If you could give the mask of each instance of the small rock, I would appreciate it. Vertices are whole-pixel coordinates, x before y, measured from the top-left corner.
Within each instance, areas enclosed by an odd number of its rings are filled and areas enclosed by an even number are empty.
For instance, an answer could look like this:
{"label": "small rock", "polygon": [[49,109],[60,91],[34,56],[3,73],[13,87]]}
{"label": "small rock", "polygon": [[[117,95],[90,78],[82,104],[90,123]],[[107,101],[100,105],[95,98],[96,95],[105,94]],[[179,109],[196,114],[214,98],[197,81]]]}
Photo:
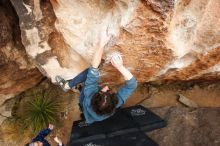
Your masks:
{"label": "small rock", "polygon": [[193,89],[198,90],[201,88],[197,85],[194,85]]}
{"label": "small rock", "polygon": [[60,116],[62,119],[65,118],[65,112],[61,112],[60,115]]}
{"label": "small rock", "polygon": [[193,101],[186,97],[181,94],[177,95],[179,96],[178,101],[188,107],[198,107],[198,105]]}
{"label": "small rock", "polygon": [[208,85],[207,89],[209,90],[213,90],[215,88],[215,84],[210,84],[212,85]]}
{"label": "small rock", "polygon": [[150,87],[149,89],[151,94],[157,94],[159,92],[157,88],[153,87]]}

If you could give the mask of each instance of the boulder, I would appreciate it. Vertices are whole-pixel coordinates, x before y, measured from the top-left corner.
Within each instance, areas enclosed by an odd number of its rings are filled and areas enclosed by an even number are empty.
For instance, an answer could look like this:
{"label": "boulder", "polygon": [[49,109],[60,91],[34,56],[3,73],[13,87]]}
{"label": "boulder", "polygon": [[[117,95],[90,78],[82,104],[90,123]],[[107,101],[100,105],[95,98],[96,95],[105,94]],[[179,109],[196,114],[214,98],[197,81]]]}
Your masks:
{"label": "boulder", "polygon": [[220,8],[220,0],[110,0],[106,1],[102,0],[82,0],[78,1],[68,0],[1,0],[0,5],[0,25],[0,69],[1,73],[0,84],[0,106],[7,100],[11,98],[25,90],[34,86],[46,75],[54,84],[56,75],[60,75],[66,79],[71,79],[88,67],[100,41],[104,42],[104,54],[103,58],[105,62],[101,70],[101,82],[108,84],[119,84],[123,82],[123,78],[117,70],[113,68],[109,62],[112,53],[120,53],[123,57],[125,66],[132,72],[137,79],[139,83],[150,82],[200,80],[214,80],[219,79],[220,67]]}
{"label": "boulder", "polygon": [[25,48],[21,42],[21,36],[18,18],[17,14],[10,3],[10,1],[2,0],[0,3],[0,60],[0,115],[0,123],[6,117],[10,115],[10,108],[4,108],[8,105],[9,99],[22,92],[36,85],[43,77],[43,76],[38,70],[34,64],[34,62],[30,61],[26,53]]}
{"label": "boulder", "polygon": [[138,0],[134,1],[124,0],[111,0],[107,1],[91,0],[74,1],[66,0],[47,0],[43,1],[35,0],[32,1],[12,0],[11,1],[18,15],[22,39],[27,55],[33,59],[43,74],[55,82],[55,76],[60,75],[67,79],[72,78],[88,67],[99,42],[104,40],[105,44],[105,56],[103,57],[106,61],[102,70],[102,81],[118,84],[122,82],[122,77],[118,76],[119,73],[108,63],[109,57],[112,52],[118,52],[123,55],[124,63],[131,71],[135,75],[139,82],[144,82],[162,80],[187,80],[204,78],[207,79],[219,78],[219,71],[220,51],[219,42],[220,38],[219,11],[220,2],[217,0],[182,0],[178,1],[170,0]]}

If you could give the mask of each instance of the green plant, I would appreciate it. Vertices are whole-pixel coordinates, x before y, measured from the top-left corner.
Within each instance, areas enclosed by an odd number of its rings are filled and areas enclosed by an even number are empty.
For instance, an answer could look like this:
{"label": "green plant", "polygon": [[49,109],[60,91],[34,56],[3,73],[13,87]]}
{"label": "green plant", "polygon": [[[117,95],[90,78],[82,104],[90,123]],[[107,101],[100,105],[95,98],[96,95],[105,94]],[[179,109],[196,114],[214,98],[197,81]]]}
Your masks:
{"label": "green plant", "polygon": [[58,115],[60,111],[61,107],[61,103],[55,95],[51,94],[51,92],[49,91],[39,91],[34,93],[34,99],[32,98],[28,101],[24,103],[24,106],[22,115],[20,118],[21,122],[23,123],[22,125],[23,129],[27,129],[31,128],[34,134],[38,132],[44,128],[48,126],[49,123],[56,124],[58,124],[59,120],[59,116]]}

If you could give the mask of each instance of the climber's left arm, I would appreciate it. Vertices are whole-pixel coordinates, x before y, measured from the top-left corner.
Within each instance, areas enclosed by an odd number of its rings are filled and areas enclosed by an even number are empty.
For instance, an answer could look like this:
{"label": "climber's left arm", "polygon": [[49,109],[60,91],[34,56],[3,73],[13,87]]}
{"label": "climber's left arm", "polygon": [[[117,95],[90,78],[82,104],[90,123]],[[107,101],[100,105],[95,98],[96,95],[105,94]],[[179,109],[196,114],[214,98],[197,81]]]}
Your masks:
{"label": "climber's left arm", "polygon": [[98,44],[97,43],[97,48],[93,57],[92,62],[91,64],[93,68],[98,68],[101,62],[102,57],[103,53],[103,50],[105,45],[109,40],[110,36],[107,35],[105,30],[101,31],[99,38],[100,37]]}
{"label": "climber's left arm", "polygon": [[98,68],[99,64],[100,64],[103,52],[103,47],[101,48],[100,46],[96,51],[93,57],[92,64],[91,64],[93,68]]}

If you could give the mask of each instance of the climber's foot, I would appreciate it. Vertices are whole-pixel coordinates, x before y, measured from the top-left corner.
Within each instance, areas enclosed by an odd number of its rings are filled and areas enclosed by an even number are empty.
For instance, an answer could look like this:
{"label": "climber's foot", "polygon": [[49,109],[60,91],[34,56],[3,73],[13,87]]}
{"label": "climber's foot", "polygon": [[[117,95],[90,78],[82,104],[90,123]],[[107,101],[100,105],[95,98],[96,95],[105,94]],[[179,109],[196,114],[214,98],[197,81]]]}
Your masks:
{"label": "climber's foot", "polygon": [[66,92],[71,88],[68,88],[67,84],[68,82],[60,76],[59,75],[55,77],[55,79],[58,84],[62,89],[62,90]]}

